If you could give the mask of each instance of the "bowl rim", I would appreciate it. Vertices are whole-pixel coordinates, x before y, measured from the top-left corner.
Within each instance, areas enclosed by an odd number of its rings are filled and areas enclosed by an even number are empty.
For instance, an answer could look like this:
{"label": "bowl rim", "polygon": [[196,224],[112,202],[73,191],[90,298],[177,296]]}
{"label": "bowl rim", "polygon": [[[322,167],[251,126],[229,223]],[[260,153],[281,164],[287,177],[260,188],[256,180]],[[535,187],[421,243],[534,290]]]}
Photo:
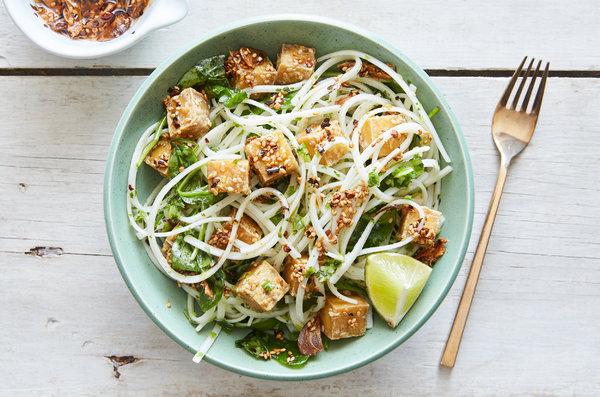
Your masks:
{"label": "bowl rim", "polygon": [[362,28],[331,18],[306,14],[275,14],[242,19],[224,25],[208,32],[178,50],[170,57],[161,63],[143,82],[129,102],[116,127],[111,143],[105,168],[104,187],[103,195],[105,222],[110,246],[119,270],[130,291],[145,312],[159,328],[173,340],[190,352],[195,353],[184,341],[159,321],[143,298],[132,286],[131,281],[123,266],[123,260],[115,242],[117,238],[113,223],[112,202],[113,180],[112,176],[115,164],[116,150],[124,132],[124,128],[135,106],[152,83],[174,62],[198,46],[216,36],[238,28],[270,22],[291,21],[301,21],[329,25],[352,32],[381,45],[405,62],[428,86],[447,112],[449,118],[459,144],[462,159],[465,165],[466,186],[468,193],[466,203],[467,214],[463,225],[465,232],[461,238],[457,262],[439,296],[430,308],[415,325],[408,329],[405,335],[384,348],[360,359],[352,364],[337,366],[321,373],[303,375],[302,370],[288,374],[274,374],[223,363],[211,357],[209,351],[203,359],[219,367],[242,375],[269,380],[306,380],[323,378],[347,372],[363,366],[380,358],[396,348],[408,339],[427,322],[448,294],[463,264],[471,235],[474,212],[474,180],[471,160],[463,133],[457,118],[447,102],[445,97],[422,68],[414,63],[393,45],[377,35]]}
{"label": "bowl rim", "polygon": [[[26,24],[23,18],[19,17],[12,0],[3,0],[4,6],[8,14],[15,25],[25,36],[39,48],[53,55],[69,59],[85,60],[90,59],[96,59],[117,54],[131,47],[148,36],[149,34],[158,29],[178,22],[188,14],[189,10],[189,0],[186,0],[186,11],[179,19],[156,24],[145,31],[139,34],[134,35],[130,34],[121,36],[113,40],[102,42],[91,40],[77,40],[71,39],[75,46],[68,50],[59,50],[51,43],[54,41],[43,39],[53,35],[60,35],[48,28],[47,31],[48,35],[37,35],[27,28]],[[143,24],[137,19],[128,31],[132,29],[139,30]],[[31,0],[24,0],[31,3]]]}

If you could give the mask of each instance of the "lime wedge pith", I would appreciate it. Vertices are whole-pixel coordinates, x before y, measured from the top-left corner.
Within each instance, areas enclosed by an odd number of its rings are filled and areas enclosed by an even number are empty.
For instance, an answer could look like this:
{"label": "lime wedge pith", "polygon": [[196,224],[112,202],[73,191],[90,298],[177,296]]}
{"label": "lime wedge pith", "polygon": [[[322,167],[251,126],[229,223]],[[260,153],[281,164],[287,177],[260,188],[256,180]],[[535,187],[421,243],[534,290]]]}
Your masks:
{"label": "lime wedge pith", "polygon": [[432,269],[423,263],[409,256],[396,253],[379,253],[369,255],[366,262],[365,273],[365,280],[369,297],[375,309],[391,327],[396,327],[400,321],[416,301],[427,281]]}

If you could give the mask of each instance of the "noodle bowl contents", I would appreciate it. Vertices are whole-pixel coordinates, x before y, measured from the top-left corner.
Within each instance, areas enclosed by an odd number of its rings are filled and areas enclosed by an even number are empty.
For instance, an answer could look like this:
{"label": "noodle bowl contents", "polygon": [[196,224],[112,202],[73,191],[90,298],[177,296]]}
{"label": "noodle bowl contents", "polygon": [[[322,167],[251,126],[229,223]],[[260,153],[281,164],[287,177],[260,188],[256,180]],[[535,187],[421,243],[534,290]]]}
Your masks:
{"label": "noodle bowl contents", "polygon": [[133,20],[141,16],[150,0],[36,0],[32,7],[40,18],[44,21],[45,25],[54,31],[68,36],[75,39],[85,39],[101,41],[107,41],[123,35],[130,27]]}
{"label": "noodle bowl contents", "polygon": [[[166,114],[141,135],[131,160],[127,203],[129,222],[157,268],[180,285],[187,295],[186,317],[198,332],[212,322],[214,328],[193,360],[200,361],[222,329],[236,328],[251,331],[235,345],[258,359],[272,359],[290,367],[300,367],[324,348],[323,334],[330,340],[363,336],[372,326],[374,310],[394,328],[417,298],[429,275],[431,266],[444,254],[446,240],[438,235],[445,219],[439,209],[441,179],[452,171],[449,158],[431,121],[439,109],[427,113],[417,98],[415,86],[404,80],[395,67],[360,51],[341,50],[316,58],[315,49],[299,45],[283,44],[274,65],[264,51],[246,47],[198,61],[169,91],[163,102]],[[139,168],[148,166],[164,177],[147,197],[141,198],[135,185]]]}

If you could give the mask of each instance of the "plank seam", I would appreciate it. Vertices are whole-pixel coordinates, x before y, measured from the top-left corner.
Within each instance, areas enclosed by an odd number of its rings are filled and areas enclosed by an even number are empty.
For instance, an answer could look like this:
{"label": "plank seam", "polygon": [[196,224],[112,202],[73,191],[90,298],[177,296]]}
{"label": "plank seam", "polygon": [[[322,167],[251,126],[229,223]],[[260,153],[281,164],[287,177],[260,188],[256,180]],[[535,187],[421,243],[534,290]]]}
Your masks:
{"label": "plank seam", "polygon": [[[153,72],[154,68],[0,68],[0,76],[146,76]],[[431,77],[486,77],[491,78],[510,77],[514,71],[510,69],[424,69]],[[569,78],[600,78],[600,70],[555,70],[550,72],[550,77]]]}

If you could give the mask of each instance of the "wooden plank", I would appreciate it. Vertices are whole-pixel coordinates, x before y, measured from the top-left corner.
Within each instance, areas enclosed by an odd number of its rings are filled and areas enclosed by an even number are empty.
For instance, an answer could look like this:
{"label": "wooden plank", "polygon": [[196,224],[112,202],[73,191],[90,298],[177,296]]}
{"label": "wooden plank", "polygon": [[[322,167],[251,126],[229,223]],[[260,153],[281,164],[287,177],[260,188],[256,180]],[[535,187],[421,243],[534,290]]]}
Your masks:
{"label": "wooden plank", "polygon": [[316,0],[298,1],[264,0],[250,4],[232,0],[214,2],[192,1],[190,14],[178,24],[156,32],[134,48],[119,55],[88,61],[75,61],[56,57],[45,53],[28,40],[13,24],[3,6],[0,7],[0,68],[55,68],[81,66],[103,68],[153,68],[176,49],[213,29],[243,18],[280,13],[307,13],[340,19],[376,33],[399,48],[424,68],[439,69],[477,69],[514,68],[525,54],[540,57],[552,62],[553,69],[600,70],[600,62],[596,50],[600,45],[600,37],[597,33],[597,21],[600,14],[597,2],[593,0],[571,2],[567,5],[559,0],[522,2],[518,0],[486,2],[471,0],[458,2],[436,1],[397,4],[394,0],[380,0],[375,7],[371,1],[351,2],[341,0],[323,1]]}
{"label": "wooden plank", "polygon": [[[0,110],[3,128],[0,138],[0,179],[3,189],[0,204],[0,260],[3,275],[0,279],[0,318],[4,319],[0,334],[4,353],[0,359],[1,395],[42,393],[47,394],[188,394],[297,396],[306,394],[389,395],[391,389],[407,395],[574,394],[599,394],[600,386],[597,371],[600,362],[600,276],[597,226],[600,216],[597,145],[600,135],[594,112],[599,106],[600,79],[550,79],[536,137],[512,168],[455,370],[440,369],[437,365],[465,279],[466,265],[441,308],[415,336],[389,355],[352,373],[314,382],[286,384],[257,380],[232,374],[207,364],[193,365],[190,354],[171,341],[144,315],[120,278],[105,237],[102,210],[103,163],[116,120],[142,79],[138,77],[1,77],[0,92],[9,93],[35,88],[36,96],[18,95]],[[476,239],[494,182],[497,158],[489,132],[490,114],[507,80],[487,78],[436,78],[462,123],[471,152],[476,178],[476,213],[472,245]],[[62,247],[62,255],[45,257],[23,254],[36,246]],[[138,361],[118,367],[118,379],[108,356],[134,356]]]}

